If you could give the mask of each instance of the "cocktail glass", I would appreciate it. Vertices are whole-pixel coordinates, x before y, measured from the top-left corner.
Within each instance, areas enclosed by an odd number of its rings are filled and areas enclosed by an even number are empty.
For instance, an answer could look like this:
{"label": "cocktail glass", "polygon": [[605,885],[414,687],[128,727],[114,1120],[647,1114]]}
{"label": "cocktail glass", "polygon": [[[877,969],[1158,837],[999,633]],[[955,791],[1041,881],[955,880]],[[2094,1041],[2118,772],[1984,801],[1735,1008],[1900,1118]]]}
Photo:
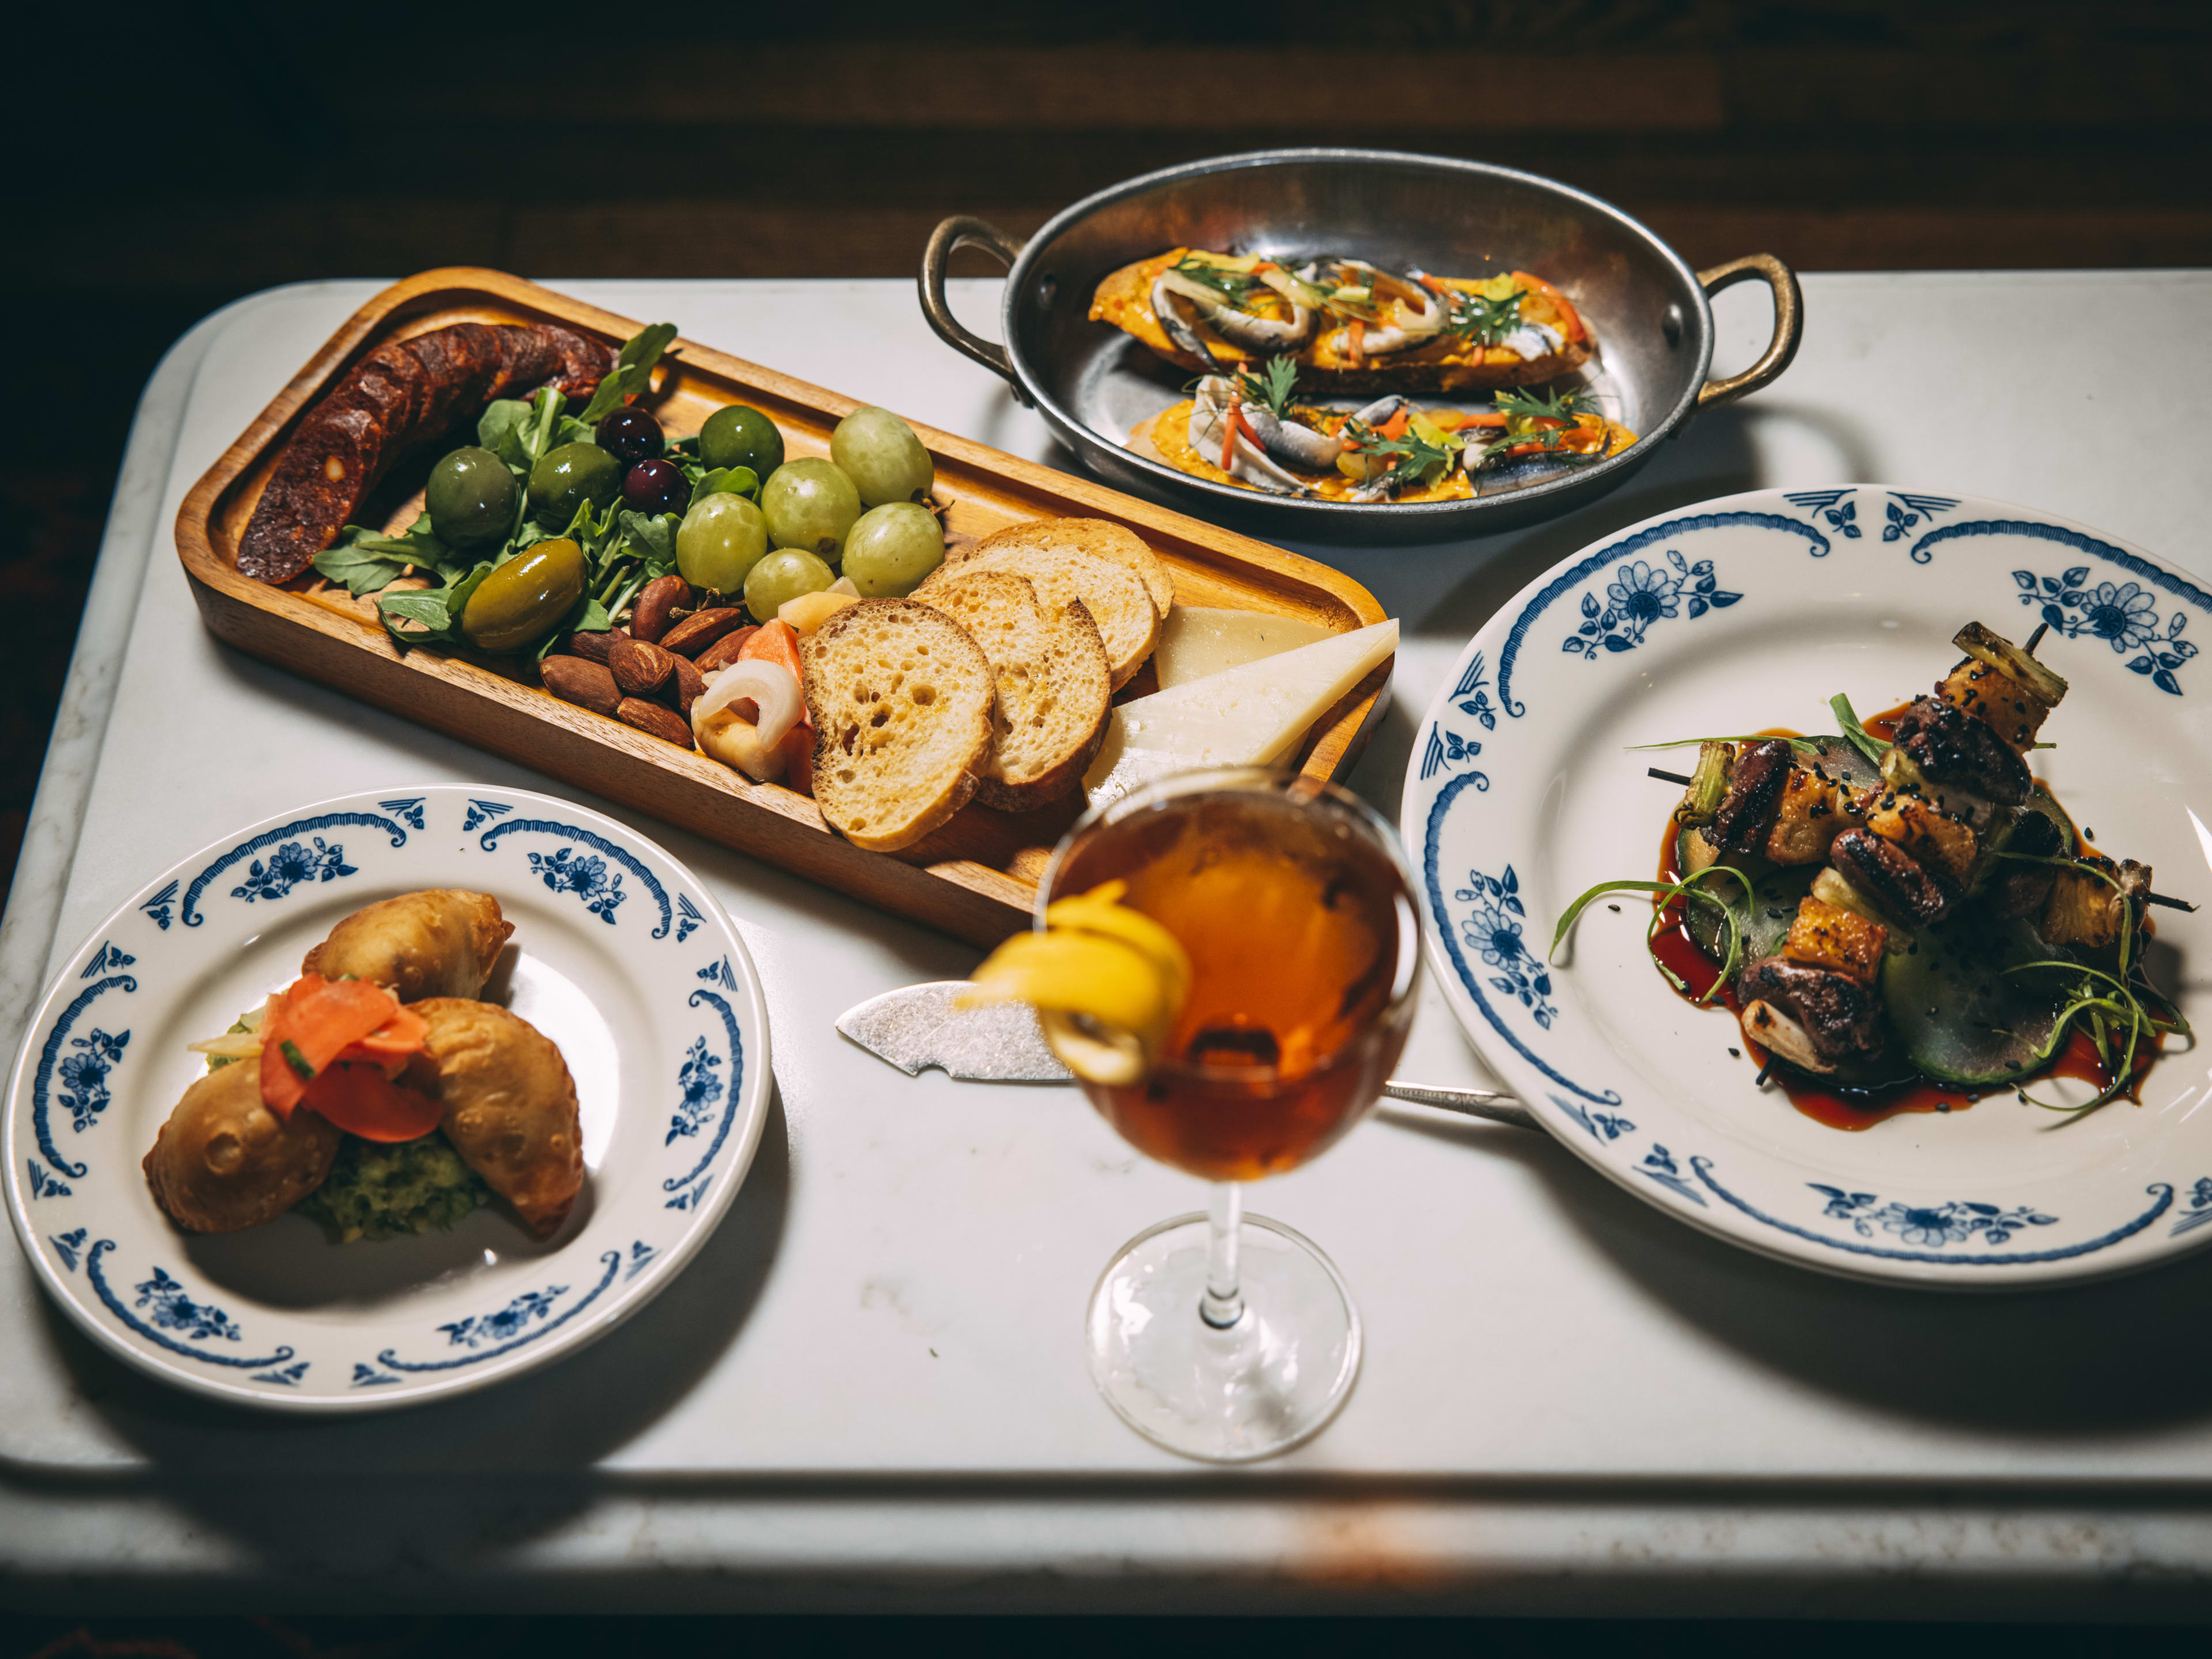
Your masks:
{"label": "cocktail glass", "polygon": [[1132,1239],[1105,1268],[1091,1300],[1085,1331],[1092,1376],[1112,1407],[1139,1432],[1186,1456],[1230,1463],[1267,1456],[1302,1443],[1324,1427],[1348,1396],[1361,1363],[1362,1325],[1340,1273],[1319,1248],[1284,1224],[1243,1212],[1243,1183],[1299,1166],[1333,1144],[1371,1107],[1401,1055],[1413,1010],[1421,953],[1410,881],[1392,827],[1347,791],[1302,775],[1244,769],[1175,774],[1085,815],[1057,847],[1039,891],[1039,927],[1049,903],[1118,878],[1129,884],[1123,901],[1175,933],[1192,960],[1191,994],[1159,1060],[1134,1084],[1082,1083],[1091,1104],[1139,1152],[1214,1182],[1208,1210],[1163,1221]]}

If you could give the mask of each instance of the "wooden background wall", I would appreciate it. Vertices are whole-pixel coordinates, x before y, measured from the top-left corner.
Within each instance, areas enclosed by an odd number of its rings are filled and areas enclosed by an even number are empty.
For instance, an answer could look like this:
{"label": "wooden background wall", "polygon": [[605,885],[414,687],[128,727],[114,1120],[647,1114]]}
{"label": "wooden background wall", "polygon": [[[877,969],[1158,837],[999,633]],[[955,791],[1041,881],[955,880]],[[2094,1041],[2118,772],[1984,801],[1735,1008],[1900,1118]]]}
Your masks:
{"label": "wooden background wall", "polygon": [[1695,264],[1764,248],[1804,269],[2201,264],[2212,254],[2212,4],[1917,0],[1498,0],[1057,6],[1043,3],[620,6],[390,0],[374,9],[236,1],[208,8],[42,8],[31,38],[11,37],[10,254],[0,265],[9,334],[0,406],[0,574],[19,611],[57,619],[0,656],[0,869],[10,867],[136,392],[166,344],[208,309],[270,283],[473,261],[541,276],[910,276],[928,228],[948,211],[979,211],[1021,233],[1085,192],[1151,167],[1251,146],[1317,142],[1384,144],[1498,161],[1565,179],[1644,216]]}

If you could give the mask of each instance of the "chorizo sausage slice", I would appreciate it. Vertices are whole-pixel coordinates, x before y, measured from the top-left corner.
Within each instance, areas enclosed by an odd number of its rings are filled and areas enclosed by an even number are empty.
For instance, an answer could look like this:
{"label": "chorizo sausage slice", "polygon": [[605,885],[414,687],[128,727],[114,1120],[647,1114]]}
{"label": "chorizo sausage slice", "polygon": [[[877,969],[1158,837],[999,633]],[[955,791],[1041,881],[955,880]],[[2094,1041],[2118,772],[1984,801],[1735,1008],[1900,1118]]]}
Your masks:
{"label": "chorizo sausage slice", "polygon": [[615,363],[611,347],[551,325],[489,325],[465,322],[374,349],[309,411],[286,445],[241,540],[237,563],[243,574],[280,585],[300,574],[353,518],[369,491],[409,452],[439,437],[494,398],[524,395],[550,384],[572,398],[588,395]]}

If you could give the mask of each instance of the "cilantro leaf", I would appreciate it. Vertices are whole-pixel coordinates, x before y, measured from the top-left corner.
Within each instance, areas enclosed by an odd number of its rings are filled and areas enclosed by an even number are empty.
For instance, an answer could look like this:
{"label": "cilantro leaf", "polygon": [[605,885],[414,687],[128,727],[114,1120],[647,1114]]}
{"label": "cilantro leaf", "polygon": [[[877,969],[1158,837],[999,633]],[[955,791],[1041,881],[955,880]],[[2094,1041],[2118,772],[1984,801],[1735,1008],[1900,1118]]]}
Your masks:
{"label": "cilantro leaf", "polygon": [[1579,385],[1547,394],[1520,388],[1501,389],[1493,395],[1492,403],[1496,410],[1510,415],[1571,421],[1577,415],[1595,411],[1593,393],[1588,386]]}
{"label": "cilantro leaf", "polygon": [[1492,300],[1483,295],[1448,288],[1444,290],[1448,307],[1447,330],[1485,347],[1497,345],[1522,325],[1520,309],[1526,291],[1516,290],[1501,300]]}

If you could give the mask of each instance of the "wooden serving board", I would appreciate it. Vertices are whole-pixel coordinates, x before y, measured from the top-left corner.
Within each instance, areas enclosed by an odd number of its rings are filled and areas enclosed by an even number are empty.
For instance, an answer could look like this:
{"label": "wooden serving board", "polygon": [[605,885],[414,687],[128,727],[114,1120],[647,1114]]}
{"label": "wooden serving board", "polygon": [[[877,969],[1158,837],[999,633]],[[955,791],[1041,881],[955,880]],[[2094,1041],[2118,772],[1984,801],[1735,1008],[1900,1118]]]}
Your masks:
{"label": "wooden serving board", "polygon": [[[1006,814],[973,805],[918,845],[893,855],[861,851],[830,830],[811,799],[554,697],[539,687],[528,661],[433,647],[399,648],[376,620],[374,605],[307,577],[277,588],[242,575],[234,566],[239,541],[283,447],[302,413],[374,346],[461,322],[555,322],[618,344],[641,325],[502,272],[451,267],[423,272],[389,288],[351,317],[187,495],[175,526],[179,552],[205,624],[223,641],[283,667],[962,939],[986,947],[1028,926],[1036,884],[1052,846],[1085,805],[1080,794],[1028,814]],[[1172,568],[1180,603],[1291,615],[1340,633],[1385,619],[1382,607],[1362,586],[1321,564],[957,436],[916,425],[933,459],[951,538],[979,538],[1012,522],[1056,515],[1112,519],[1130,526]],[[647,404],[672,437],[695,434],[713,410],[737,401],[759,407],[782,429],[789,458],[827,454],[831,431],[856,401],[679,338],[665,356]],[[1332,779],[1358,757],[1389,679],[1387,661],[1315,726],[1297,760],[1304,772]],[[421,511],[421,486],[441,447],[432,447],[379,489],[361,516],[391,530],[404,527]],[[1149,666],[1122,695],[1150,688]]]}

